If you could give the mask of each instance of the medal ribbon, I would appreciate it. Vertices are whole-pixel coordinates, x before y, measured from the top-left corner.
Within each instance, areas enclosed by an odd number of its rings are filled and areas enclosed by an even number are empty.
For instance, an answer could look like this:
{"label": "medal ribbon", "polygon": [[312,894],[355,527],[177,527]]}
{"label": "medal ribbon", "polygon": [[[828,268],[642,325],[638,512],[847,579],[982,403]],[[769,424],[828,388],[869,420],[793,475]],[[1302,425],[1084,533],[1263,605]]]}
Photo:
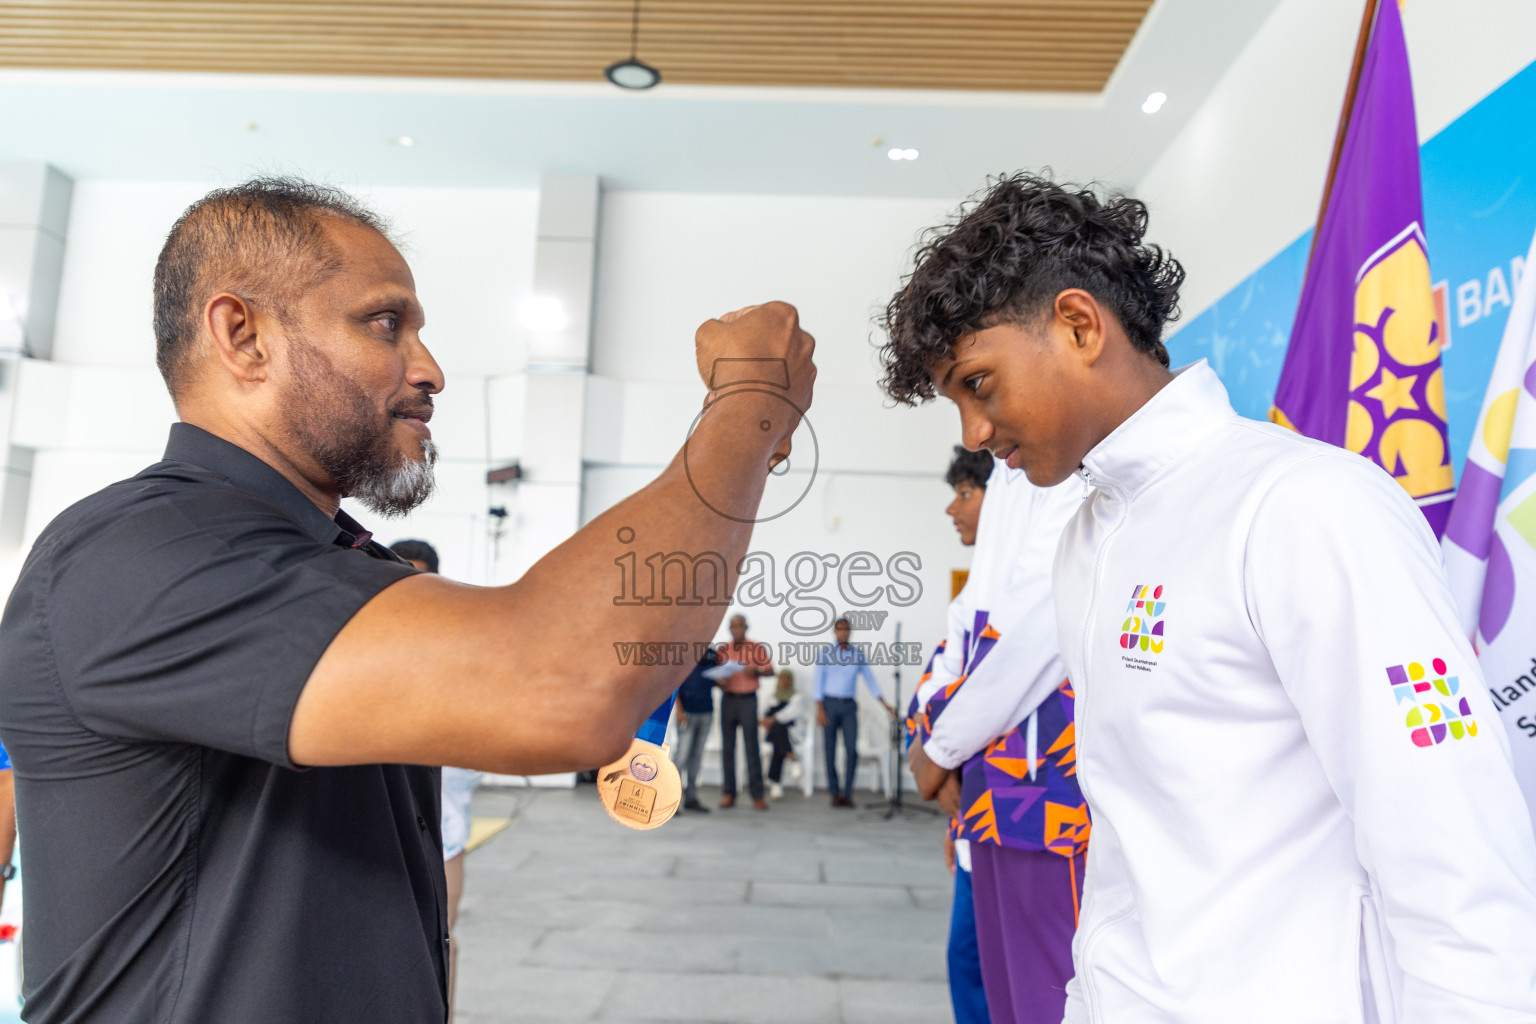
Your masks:
{"label": "medal ribbon", "polygon": [[665,739],[668,724],[677,696],[675,692],[668,697],[653,711],[637,733],[637,738],[661,747]]}

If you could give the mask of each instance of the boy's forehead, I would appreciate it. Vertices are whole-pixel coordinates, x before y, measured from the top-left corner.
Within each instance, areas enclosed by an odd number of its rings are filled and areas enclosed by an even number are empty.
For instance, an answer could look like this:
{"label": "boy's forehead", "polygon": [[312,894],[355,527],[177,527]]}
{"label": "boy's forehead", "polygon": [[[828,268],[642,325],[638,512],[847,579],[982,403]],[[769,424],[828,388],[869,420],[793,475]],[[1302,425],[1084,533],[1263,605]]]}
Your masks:
{"label": "boy's forehead", "polygon": [[958,337],[952,342],[948,350],[933,363],[929,371],[930,380],[937,389],[942,389],[949,383],[949,379],[958,364],[976,349],[979,332],[969,332]]}

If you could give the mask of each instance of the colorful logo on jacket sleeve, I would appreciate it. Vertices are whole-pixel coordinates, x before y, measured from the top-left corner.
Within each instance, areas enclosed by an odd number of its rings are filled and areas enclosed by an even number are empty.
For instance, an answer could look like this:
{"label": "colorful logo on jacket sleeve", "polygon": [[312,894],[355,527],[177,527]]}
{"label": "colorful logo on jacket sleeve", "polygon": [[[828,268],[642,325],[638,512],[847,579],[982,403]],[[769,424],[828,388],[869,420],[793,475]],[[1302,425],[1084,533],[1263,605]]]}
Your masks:
{"label": "colorful logo on jacket sleeve", "polygon": [[1431,660],[1434,678],[1429,678],[1423,665],[1417,662],[1387,667],[1386,672],[1400,712],[1405,701],[1410,705],[1404,718],[1411,740],[1417,747],[1428,747],[1443,743],[1448,736],[1457,740],[1475,736],[1478,732],[1467,698],[1460,695],[1459,677],[1447,675],[1447,664],[1441,657]]}
{"label": "colorful logo on jacket sleeve", "polygon": [[1167,603],[1163,598],[1164,589],[1162,585],[1138,585],[1133,587],[1126,611],[1126,617],[1121,628],[1120,646],[1125,649],[1142,651],[1157,654],[1162,652],[1164,640],[1164,624],[1162,619]]}

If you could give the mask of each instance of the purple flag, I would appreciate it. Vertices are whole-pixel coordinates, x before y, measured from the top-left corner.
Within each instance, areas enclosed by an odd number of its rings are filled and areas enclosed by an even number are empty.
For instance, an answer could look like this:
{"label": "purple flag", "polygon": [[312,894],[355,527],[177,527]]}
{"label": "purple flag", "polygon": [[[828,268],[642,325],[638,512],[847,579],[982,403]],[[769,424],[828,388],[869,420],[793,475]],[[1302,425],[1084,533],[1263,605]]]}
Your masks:
{"label": "purple flag", "polygon": [[1442,303],[1434,295],[1422,222],[1419,156],[1411,81],[1398,4],[1383,0],[1378,7],[1332,189],[1318,230],[1270,419],[1302,433],[1362,454],[1393,474],[1420,506],[1438,538],[1443,533],[1454,492],[1440,351],[1446,337]]}

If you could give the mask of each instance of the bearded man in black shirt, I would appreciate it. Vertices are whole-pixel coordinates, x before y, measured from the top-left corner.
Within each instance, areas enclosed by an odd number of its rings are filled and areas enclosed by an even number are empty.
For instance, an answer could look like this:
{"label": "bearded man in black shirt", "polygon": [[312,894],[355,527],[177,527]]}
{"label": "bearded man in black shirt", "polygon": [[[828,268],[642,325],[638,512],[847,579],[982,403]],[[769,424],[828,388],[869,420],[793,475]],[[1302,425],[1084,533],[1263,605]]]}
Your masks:
{"label": "bearded man in black shirt", "polygon": [[715,385],[688,447],[688,464],[740,504],[717,514],[693,492],[681,455],[651,484],[580,531],[508,587],[474,588],[415,571],[377,544],[338,504],[349,495],[380,515],[405,513],[430,494],[434,454],[428,422],[444,377],[420,337],[426,319],[409,268],[376,218],[345,194],[293,180],[265,179],[210,194],[173,226],[154,275],[157,361],[179,411],[163,461],[67,509],[38,537],[0,623],[0,736],[14,759],[28,892],[24,1017],[31,1022],[419,1024],[446,1020],[446,939],[436,768],[444,763],[519,775],[582,769],[620,757],[640,724],[677,682],[669,666],[569,664],[568,622],[590,622],[594,641],[706,642],[718,627],[723,605],[619,605],[611,574],[621,529],[660,550],[712,550],[737,567],[770,464],[783,457],[814,380],[813,345],[791,307],[774,302],[703,324],[694,341],[704,375],[720,360],[776,360],[788,373],[784,396]]}

